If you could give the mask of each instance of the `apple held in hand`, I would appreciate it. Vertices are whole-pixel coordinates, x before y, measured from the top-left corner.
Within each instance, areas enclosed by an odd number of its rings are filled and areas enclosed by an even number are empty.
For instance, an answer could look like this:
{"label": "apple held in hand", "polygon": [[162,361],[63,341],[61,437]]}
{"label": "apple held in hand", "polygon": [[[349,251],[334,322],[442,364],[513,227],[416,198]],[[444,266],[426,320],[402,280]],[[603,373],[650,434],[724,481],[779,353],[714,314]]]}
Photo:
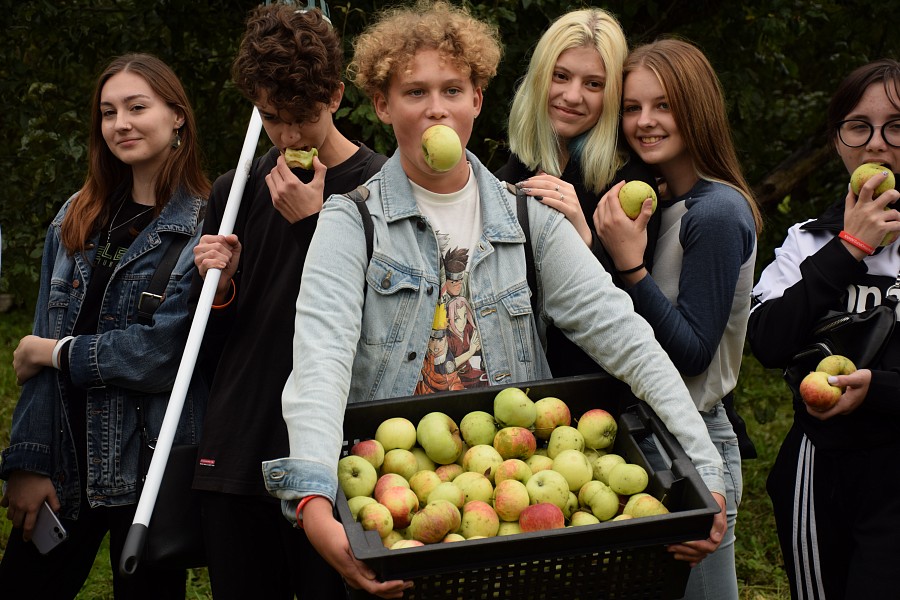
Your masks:
{"label": "apple held in hand", "polygon": [[[863,185],[873,176],[883,172],[888,174],[885,180],[877,186],[873,194],[873,198],[877,198],[883,192],[895,188],[895,177],[891,169],[883,165],[876,163],[864,163],[855,169],[851,176],[850,186],[854,194],[858,196]],[[885,235],[879,246],[887,246],[894,242],[900,234],[892,232]],[[885,207],[886,211],[891,207]]]}
{"label": "apple held in hand", "polygon": [[818,364],[815,370],[827,373],[834,376],[843,375],[849,375],[857,370],[853,362],[847,357],[840,355],[829,355],[821,360]]}
{"label": "apple held in hand", "polygon": [[805,404],[815,411],[823,412],[828,410],[834,406],[840,399],[842,392],[839,387],[831,385],[828,381],[829,374],[822,371],[816,371],[808,374],[801,382],[799,388],[800,394]]}
{"label": "apple held in hand", "polygon": [[461,142],[456,132],[447,125],[432,125],[424,131],[421,140],[425,161],[432,170],[439,172],[445,172],[450,170],[458,164],[463,154]]}
{"label": "apple held in hand", "polygon": [[375,467],[364,458],[354,455],[349,455],[340,459],[338,466],[338,480],[342,490],[348,499],[360,496],[372,496],[378,479]]}
{"label": "apple held in hand", "polygon": [[289,168],[296,168],[298,167],[307,170],[313,169],[313,157],[318,156],[317,148],[312,148],[308,150],[296,149],[289,148],[284,151],[284,155],[286,163]]}
{"label": "apple held in hand", "polygon": [[644,201],[648,198],[652,198],[652,210],[655,211],[657,207],[657,197],[652,187],[648,184],[639,180],[633,180],[626,183],[619,191],[619,201],[626,215],[633,220],[640,214]]}

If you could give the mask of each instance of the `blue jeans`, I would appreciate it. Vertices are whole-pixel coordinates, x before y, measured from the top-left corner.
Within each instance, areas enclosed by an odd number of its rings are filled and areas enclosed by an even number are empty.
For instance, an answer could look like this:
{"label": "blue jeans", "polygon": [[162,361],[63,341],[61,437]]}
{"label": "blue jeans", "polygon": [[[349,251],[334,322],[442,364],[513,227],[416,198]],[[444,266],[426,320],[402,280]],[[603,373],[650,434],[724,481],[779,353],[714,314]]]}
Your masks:
{"label": "blue jeans", "polygon": [[[727,416],[723,404],[719,403],[709,411],[700,413],[706,424],[712,442],[721,455],[725,472],[727,530],[719,548],[692,569],[683,600],[738,600],[738,593],[734,555],[735,525],[743,487],[740,452],[737,437]],[[670,468],[651,437],[641,442],[641,447],[653,468]]]}

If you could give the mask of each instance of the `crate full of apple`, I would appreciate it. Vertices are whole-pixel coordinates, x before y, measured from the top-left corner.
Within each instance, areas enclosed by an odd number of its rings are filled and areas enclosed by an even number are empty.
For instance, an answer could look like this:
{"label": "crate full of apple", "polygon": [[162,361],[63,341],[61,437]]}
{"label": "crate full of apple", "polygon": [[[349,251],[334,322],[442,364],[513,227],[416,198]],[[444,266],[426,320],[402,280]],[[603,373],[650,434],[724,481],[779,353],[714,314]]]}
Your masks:
{"label": "crate full of apple", "polygon": [[[572,597],[675,598],[682,596],[689,568],[666,553],[665,544],[706,537],[717,507],[684,452],[651,410],[616,379],[600,375],[349,405],[345,419],[345,454],[340,460],[338,512],[355,556],[370,565],[382,579],[413,579],[412,598],[449,597],[547,598],[564,591]],[[640,442],[655,444],[666,458],[667,469],[652,469]],[[645,574],[635,579],[635,567]]]}

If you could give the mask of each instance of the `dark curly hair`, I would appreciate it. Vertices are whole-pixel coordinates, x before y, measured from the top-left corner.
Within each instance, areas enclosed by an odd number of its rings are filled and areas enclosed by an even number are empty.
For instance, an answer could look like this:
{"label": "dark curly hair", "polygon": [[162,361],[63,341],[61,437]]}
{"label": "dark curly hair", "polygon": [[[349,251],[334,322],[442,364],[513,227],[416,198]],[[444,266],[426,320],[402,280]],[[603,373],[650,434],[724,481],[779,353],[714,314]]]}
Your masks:
{"label": "dark curly hair", "polygon": [[310,122],[318,118],[322,105],[329,103],[342,82],[343,54],[340,38],[319,10],[299,11],[283,3],[257,7],[249,16],[238,54],[233,65],[232,74],[237,88],[252,102],[258,102],[266,93],[269,102],[276,110],[286,112],[299,122]]}

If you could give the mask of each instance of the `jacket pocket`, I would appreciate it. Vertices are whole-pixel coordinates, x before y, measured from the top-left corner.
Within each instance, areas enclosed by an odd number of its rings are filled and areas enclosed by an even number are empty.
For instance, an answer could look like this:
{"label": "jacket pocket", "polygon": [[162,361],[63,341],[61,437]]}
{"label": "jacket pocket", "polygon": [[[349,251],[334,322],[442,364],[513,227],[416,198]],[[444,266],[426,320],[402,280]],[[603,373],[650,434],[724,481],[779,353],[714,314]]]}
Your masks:
{"label": "jacket pocket", "polygon": [[507,314],[511,329],[510,334],[516,348],[517,359],[521,362],[530,362],[534,360],[534,352],[535,328],[530,293],[527,283],[511,289],[499,297],[499,304]]}
{"label": "jacket pocket", "polygon": [[370,263],[366,275],[367,288],[364,310],[363,328],[361,334],[364,343],[375,345],[394,343],[404,338],[406,329],[416,317],[415,313],[420,287],[425,284],[423,275],[379,257],[374,257]]}

